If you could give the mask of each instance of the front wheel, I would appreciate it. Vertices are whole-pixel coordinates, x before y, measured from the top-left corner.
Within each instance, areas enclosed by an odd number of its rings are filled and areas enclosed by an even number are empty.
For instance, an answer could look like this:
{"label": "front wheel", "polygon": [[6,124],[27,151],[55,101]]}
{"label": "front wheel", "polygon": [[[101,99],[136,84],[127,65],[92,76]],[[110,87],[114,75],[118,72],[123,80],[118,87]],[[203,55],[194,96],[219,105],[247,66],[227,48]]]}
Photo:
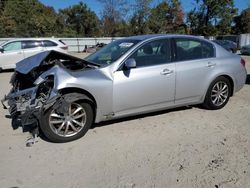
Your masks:
{"label": "front wheel", "polygon": [[[93,111],[91,106],[89,103],[82,101],[71,101],[73,102],[68,102],[67,105],[66,110],[63,111],[55,108],[55,104],[54,106],[53,106],[42,115],[40,122],[40,127],[45,136],[51,141],[54,142],[67,142],[75,140],[85,135],[91,125],[93,121]],[[64,108],[61,106],[59,106],[60,108]],[[58,109],[58,105],[57,104],[56,106]]]}
{"label": "front wheel", "polygon": [[231,85],[228,79],[224,77],[219,77],[213,81],[209,87],[209,88],[206,95],[205,100],[203,105],[208,109],[215,110],[223,108],[227,103],[230,97],[231,93]]}

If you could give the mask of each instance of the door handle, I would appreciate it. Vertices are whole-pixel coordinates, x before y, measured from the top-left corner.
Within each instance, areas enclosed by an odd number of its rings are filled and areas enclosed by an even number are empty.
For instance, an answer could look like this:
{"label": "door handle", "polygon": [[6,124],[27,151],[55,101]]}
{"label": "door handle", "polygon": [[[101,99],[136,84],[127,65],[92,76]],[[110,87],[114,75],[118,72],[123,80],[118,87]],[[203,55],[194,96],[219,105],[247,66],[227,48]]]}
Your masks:
{"label": "door handle", "polygon": [[217,64],[216,63],[208,62],[207,65],[207,67],[213,67]]}
{"label": "door handle", "polygon": [[165,69],[159,74],[164,75],[168,75],[173,73],[174,71],[173,70]]}

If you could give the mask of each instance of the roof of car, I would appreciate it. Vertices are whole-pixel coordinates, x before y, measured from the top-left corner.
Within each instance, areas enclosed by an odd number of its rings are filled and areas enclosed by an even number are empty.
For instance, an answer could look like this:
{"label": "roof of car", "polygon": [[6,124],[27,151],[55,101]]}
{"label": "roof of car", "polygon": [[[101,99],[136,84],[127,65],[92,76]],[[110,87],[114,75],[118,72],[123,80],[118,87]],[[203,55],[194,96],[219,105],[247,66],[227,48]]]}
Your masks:
{"label": "roof of car", "polygon": [[53,38],[14,38],[10,40],[7,42],[18,41],[23,41],[38,40],[38,41],[45,40],[50,40],[54,41],[57,39]]}
{"label": "roof of car", "polygon": [[185,37],[192,38],[196,38],[200,39],[204,37],[198,36],[189,35],[185,35],[169,34],[150,34],[149,35],[145,35],[131,36],[126,38],[128,39],[141,40],[141,41],[153,38],[169,37]]}

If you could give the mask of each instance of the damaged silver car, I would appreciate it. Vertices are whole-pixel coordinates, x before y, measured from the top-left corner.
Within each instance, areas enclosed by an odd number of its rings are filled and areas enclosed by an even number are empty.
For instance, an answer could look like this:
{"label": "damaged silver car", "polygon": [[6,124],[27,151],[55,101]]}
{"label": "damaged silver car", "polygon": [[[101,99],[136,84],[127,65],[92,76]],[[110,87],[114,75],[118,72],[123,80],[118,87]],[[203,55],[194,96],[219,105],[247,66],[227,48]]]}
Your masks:
{"label": "damaged silver car", "polygon": [[23,126],[36,125],[48,139],[54,142],[65,142],[74,140],[83,136],[92,124],[112,119],[170,108],[198,104],[203,104],[206,108],[215,110],[224,107],[232,95],[244,86],[246,78],[245,61],[238,56],[227,51],[215,43],[197,37],[181,35],[145,35],[126,38],[112,42],[95,53],[84,59],[80,59],[69,55],[53,51],[44,52],[26,59],[18,63],[14,74],[11,79],[12,89],[2,102],[8,108],[13,119],[18,119]]}

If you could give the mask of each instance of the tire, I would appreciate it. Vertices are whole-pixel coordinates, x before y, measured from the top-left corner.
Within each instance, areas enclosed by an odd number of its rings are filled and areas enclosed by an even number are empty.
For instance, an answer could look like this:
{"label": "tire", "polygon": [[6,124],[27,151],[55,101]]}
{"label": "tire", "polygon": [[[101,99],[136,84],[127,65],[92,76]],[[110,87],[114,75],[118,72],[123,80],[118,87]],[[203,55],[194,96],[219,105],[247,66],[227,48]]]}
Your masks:
{"label": "tire", "polygon": [[[93,110],[89,102],[85,100],[81,100],[81,95],[73,93],[78,97],[72,99],[67,103],[56,103],[41,115],[40,122],[40,127],[42,132],[50,141],[58,143],[69,142],[80,138],[84,136],[92,124],[94,115]],[[66,98],[72,96],[72,94],[66,94],[61,97]],[[66,110],[62,112],[62,109],[66,109]]]}
{"label": "tire", "polygon": [[217,78],[210,84],[210,85],[206,94],[206,96],[203,105],[206,108],[210,110],[217,110],[222,108],[227,104],[232,92],[232,87],[228,79],[222,76]]}

